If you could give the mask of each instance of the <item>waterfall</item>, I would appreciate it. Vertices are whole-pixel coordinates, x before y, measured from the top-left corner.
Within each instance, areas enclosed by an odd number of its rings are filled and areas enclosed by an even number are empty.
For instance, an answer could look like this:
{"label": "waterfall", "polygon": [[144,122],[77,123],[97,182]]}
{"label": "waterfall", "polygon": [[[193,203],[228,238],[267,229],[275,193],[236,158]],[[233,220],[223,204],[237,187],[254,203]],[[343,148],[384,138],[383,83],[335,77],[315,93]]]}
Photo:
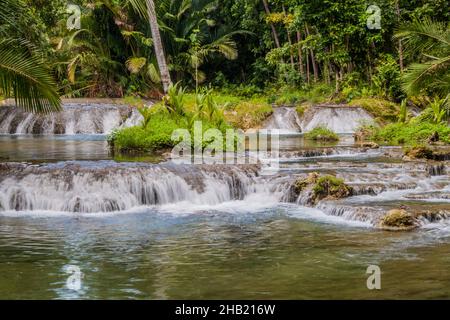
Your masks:
{"label": "waterfall", "polygon": [[0,211],[35,211],[80,212],[85,213],[122,211],[141,206],[160,205],[178,203],[183,201],[203,205],[214,205],[233,200],[243,200],[247,194],[257,191],[255,180],[258,174],[258,166],[183,166],[172,164],[157,165],[143,164],[119,164],[108,161],[99,162],[66,162],[36,166],[15,163],[9,164],[0,164]]}
{"label": "waterfall", "polygon": [[336,106],[317,106],[309,109],[305,114],[301,122],[302,131],[308,132],[316,127],[323,126],[337,133],[343,134],[346,133],[354,133],[358,127],[365,123],[373,123],[374,119],[369,113],[362,108],[358,107]]}
{"label": "waterfall", "polygon": [[301,132],[301,126],[299,117],[297,112],[295,108],[283,107],[279,107],[274,109],[274,113],[273,114],[266,123],[265,128],[274,130],[275,129],[280,130],[281,133],[297,133]]}
{"label": "waterfall", "polygon": [[68,103],[63,106],[62,112],[44,115],[28,113],[19,108],[6,106],[0,108],[0,134],[65,134],[69,135],[80,134],[109,134],[116,128],[136,125],[141,122],[142,117],[136,109],[124,105],[102,104],[78,104]]}
{"label": "waterfall", "polygon": [[267,121],[264,127],[266,129],[279,129],[281,133],[292,134],[303,132],[308,132],[319,126],[326,127],[339,134],[354,133],[358,127],[365,123],[373,123],[374,119],[369,113],[362,108],[358,107],[338,106],[325,105],[321,106],[310,107],[301,118],[299,116],[295,108],[289,107],[279,107],[274,109],[274,113]]}

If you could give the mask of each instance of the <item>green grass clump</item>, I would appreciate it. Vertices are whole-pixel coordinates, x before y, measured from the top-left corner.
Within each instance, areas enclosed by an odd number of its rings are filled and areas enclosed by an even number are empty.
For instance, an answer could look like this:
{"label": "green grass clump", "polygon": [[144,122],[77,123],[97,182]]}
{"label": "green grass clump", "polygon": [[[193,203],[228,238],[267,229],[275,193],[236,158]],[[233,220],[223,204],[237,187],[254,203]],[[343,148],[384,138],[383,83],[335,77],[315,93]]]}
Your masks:
{"label": "green grass clump", "polygon": [[[187,129],[193,138],[195,123],[201,120],[203,133],[210,129],[217,129],[225,136],[226,130],[231,127],[226,123],[223,110],[216,102],[213,96],[209,91],[196,95],[192,106],[192,101],[186,102],[186,95],[183,88],[177,85],[174,85],[169,88],[168,94],[163,98],[161,102],[150,108],[144,107],[138,109],[144,119],[140,125],[116,131],[108,137],[108,142],[117,152],[138,151],[154,151],[173,147],[179,142],[172,140],[172,136],[175,130],[180,129]],[[203,148],[213,141],[203,140]]]}
{"label": "green grass clump", "polygon": [[145,126],[136,126],[122,129],[114,133],[111,139],[115,149],[118,151],[148,151],[173,147],[174,143],[171,138],[173,131],[179,128],[186,128],[187,124],[185,120],[181,118],[174,118],[162,113],[156,113],[150,117]]}
{"label": "green grass clump", "polygon": [[392,102],[383,99],[375,98],[361,98],[359,99],[355,99],[350,102],[349,105],[354,106],[360,106],[372,115],[380,124],[384,124],[390,122],[397,122],[400,109],[400,106]]}
{"label": "green grass clump", "polygon": [[296,107],[296,111],[299,117],[303,117],[303,116],[308,109],[308,106],[302,105],[300,105]]}
{"label": "green grass clump", "polygon": [[423,144],[428,142],[429,138],[436,133],[439,135],[439,141],[450,144],[450,127],[444,123],[437,124],[429,122],[413,121],[409,123],[397,123],[389,124],[382,128],[375,128],[371,138],[377,141],[383,142],[396,145],[404,144],[409,145]]}
{"label": "green grass clump", "polygon": [[273,112],[272,106],[265,102],[258,100],[242,101],[232,108],[227,110],[225,114],[225,120],[233,126],[240,129],[247,130],[251,128],[256,128],[260,126],[262,122],[268,118]]}
{"label": "green grass clump", "polygon": [[305,134],[305,138],[310,140],[321,141],[339,141],[339,137],[337,134],[325,127],[316,127],[311,131]]}

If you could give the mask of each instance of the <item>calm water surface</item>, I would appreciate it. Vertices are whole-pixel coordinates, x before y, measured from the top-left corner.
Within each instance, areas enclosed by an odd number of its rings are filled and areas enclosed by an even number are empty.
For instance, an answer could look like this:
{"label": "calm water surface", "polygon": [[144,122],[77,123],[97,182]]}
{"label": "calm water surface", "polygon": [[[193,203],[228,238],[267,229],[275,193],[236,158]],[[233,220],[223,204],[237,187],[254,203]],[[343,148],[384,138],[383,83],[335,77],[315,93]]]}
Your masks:
{"label": "calm water surface", "polygon": [[[137,299],[317,299],[440,298],[450,298],[450,231],[441,228],[408,233],[389,233],[366,228],[306,220],[301,208],[288,205],[281,206],[255,212],[227,212],[215,211],[173,214],[149,209],[142,209],[135,213],[90,216],[86,215],[74,215],[37,214],[0,217],[0,297],[6,299],[130,298]],[[372,264],[380,265],[382,272],[382,291],[369,291],[366,287],[366,268]],[[70,275],[65,271],[68,265],[78,266],[83,274],[81,290],[75,291],[67,289],[66,282]]]}

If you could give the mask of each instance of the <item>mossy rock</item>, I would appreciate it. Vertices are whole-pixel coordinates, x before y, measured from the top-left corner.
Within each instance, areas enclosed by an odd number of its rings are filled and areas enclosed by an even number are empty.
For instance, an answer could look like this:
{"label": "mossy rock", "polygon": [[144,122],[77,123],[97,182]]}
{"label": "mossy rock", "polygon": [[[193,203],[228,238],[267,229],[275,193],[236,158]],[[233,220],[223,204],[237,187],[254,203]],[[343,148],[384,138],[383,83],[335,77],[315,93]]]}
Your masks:
{"label": "mossy rock", "polygon": [[291,188],[292,196],[297,199],[299,195],[308,188],[312,185],[316,183],[318,178],[319,178],[319,174],[315,172],[308,174],[308,177],[300,179],[297,179],[294,183]]}
{"label": "mossy rock", "polygon": [[362,142],[364,143],[360,143],[360,146],[364,148],[373,149],[379,149],[380,147],[377,143],[373,142]]}
{"label": "mossy rock", "polygon": [[307,205],[314,205],[324,199],[335,200],[345,198],[351,196],[353,193],[353,188],[344,183],[344,180],[331,175],[322,176],[322,178],[318,172],[312,172],[307,177],[296,180],[290,187],[289,202],[293,202],[303,193],[308,195]]}
{"label": "mossy rock", "polygon": [[330,175],[327,175],[322,177],[318,178],[313,188],[313,201],[317,202],[326,198],[331,199],[340,199],[348,197],[353,194],[353,188],[345,184],[344,180],[335,177]]}
{"label": "mossy rock", "polygon": [[388,212],[386,216],[381,220],[380,225],[381,229],[396,231],[405,231],[414,229],[418,227],[416,221],[412,215],[408,214],[405,210],[401,209],[395,209]]}
{"label": "mossy rock", "polygon": [[413,146],[415,147],[410,147],[405,149],[405,156],[411,159],[434,159],[433,150],[425,146]]}

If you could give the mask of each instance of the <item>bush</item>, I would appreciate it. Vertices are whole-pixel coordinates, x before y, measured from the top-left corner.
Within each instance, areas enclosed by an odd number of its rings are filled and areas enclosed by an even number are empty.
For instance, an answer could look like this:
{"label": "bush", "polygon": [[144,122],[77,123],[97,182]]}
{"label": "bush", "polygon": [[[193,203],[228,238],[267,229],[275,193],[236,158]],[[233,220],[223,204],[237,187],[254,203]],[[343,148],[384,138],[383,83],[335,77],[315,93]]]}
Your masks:
{"label": "bush", "polygon": [[296,111],[297,113],[300,118],[303,117],[303,116],[308,109],[308,106],[301,105],[296,107]]}
{"label": "bush", "polygon": [[401,75],[399,66],[395,58],[390,55],[385,55],[378,61],[378,65],[376,69],[376,72],[373,78],[373,83],[375,90],[380,96],[393,99],[399,101],[405,98],[404,94],[401,87]]}
{"label": "bush", "polygon": [[158,113],[149,118],[146,126],[137,126],[123,129],[115,132],[112,143],[117,151],[128,151],[130,150],[145,151],[168,148],[173,147],[175,143],[171,140],[172,132],[181,127],[187,127],[186,122],[181,119],[174,119],[163,113]]}
{"label": "bush", "polygon": [[[177,142],[172,140],[172,133],[177,129],[187,129],[192,133],[195,121],[202,121],[202,125],[203,133],[209,129],[217,129],[224,133],[230,127],[225,121],[223,108],[218,105],[210,91],[195,95],[192,104],[186,103],[186,95],[183,88],[174,85],[170,88],[168,93],[161,102],[155,105],[151,108],[138,108],[144,118],[142,125],[116,131],[108,137],[108,142],[118,151],[146,151],[169,148],[173,147]],[[208,141],[203,141],[204,145],[208,144]]]}
{"label": "bush", "polygon": [[308,139],[318,141],[339,141],[339,137],[337,134],[325,127],[316,127],[311,131],[305,134],[305,138]]}

